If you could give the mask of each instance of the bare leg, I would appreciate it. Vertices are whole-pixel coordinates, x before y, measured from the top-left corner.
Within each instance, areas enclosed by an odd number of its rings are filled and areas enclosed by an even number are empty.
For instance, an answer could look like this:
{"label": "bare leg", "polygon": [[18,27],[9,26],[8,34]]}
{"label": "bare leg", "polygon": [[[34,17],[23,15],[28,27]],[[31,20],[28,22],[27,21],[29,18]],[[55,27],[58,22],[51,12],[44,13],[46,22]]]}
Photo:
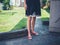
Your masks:
{"label": "bare leg", "polygon": [[33,33],[35,24],[36,17],[32,17],[31,26],[31,30]]}
{"label": "bare leg", "polygon": [[38,33],[34,31],[35,21],[36,21],[36,17],[32,17],[31,27],[31,31],[33,33],[31,34],[38,35]]}
{"label": "bare leg", "polygon": [[32,39],[31,33],[30,29],[31,31],[31,18],[32,17],[28,16],[27,23],[28,35],[28,39]]}

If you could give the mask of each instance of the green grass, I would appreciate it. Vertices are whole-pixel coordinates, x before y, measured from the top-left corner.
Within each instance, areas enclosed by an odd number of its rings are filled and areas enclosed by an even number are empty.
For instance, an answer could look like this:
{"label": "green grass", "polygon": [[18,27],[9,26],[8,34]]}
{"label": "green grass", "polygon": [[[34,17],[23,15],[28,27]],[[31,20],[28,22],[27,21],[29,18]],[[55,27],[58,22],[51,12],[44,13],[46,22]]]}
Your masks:
{"label": "green grass", "polygon": [[[25,14],[24,8],[20,7],[21,8],[14,8],[14,10],[7,10],[0,12],[0,32],[8,32],[14,30],[19,30],[26,27],[26,22],[27,24],[26,20],[27,22],[27,17],[26,19],[24,14]],[[45,10],[41,9],[42,12],[40,13],[42,14],[41,17],[42,21],[44,21],[49,20],[50,14]]]}
{"label": "green grass", "polygon": [[47,10],[41,9],[41,20],[44,21],[49,21],[50,15],[51,14],[46,11]]}
{"label": "green grass", "polygon": [[23,28],[26,28],[27,23],[26,25],[27,21],[27,18],[24,18],[20,21],[19,22],[12,30],[19,30]]}
{"label": "green grass", "polygon": [[[21,20],[25,17],[24,14],[24,9],[22,8],[18,9],[10,10],[2,11],[0,14],[0,32],[8,32],[12,30],[19,22]],[[22,10],[23,10],[23,11],[22,12]],[[16,13],[15,14],[15,12],[16,12]]]}

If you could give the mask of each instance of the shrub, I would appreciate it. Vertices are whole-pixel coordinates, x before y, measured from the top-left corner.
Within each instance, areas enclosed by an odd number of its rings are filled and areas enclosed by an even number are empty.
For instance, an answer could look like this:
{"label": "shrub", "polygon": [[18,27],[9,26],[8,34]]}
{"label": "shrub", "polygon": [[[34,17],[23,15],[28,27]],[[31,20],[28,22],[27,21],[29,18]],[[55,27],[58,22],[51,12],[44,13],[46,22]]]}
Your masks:
{"label": "shrub", "polygon": [[42,8],[44,9],[48,9],[46,8],[50,9],[50,0],[42,0]]}
{"label": "shrub", "polygon": [[42,0],[42,6],[43,8],[46,4],[46,1],[48,0]]}
{"label": "shrub", "polygon": [[10,0],[3,0],[3,6],[4,4],[3,9],[4,10],[8,10],[10,7],[10,3],[9,5]]}
{"label": "shrub", "polygon": [[3,1],[4,0],[0,0],[1,4]]}

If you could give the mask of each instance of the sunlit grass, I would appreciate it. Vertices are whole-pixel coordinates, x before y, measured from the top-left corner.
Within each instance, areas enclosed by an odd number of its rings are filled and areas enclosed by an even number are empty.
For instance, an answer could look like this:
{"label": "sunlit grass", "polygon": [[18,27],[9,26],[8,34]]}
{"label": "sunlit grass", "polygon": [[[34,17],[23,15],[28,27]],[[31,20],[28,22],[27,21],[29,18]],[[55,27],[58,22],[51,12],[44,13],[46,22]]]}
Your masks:
{"label": "sunlit grass", "polygon": [[26,28],[27,22],[27,18],[23,18],[23,19],[19,21],[19,23],[11,30],[19,30],[23,28]]}
{"label": "sunlit grass", "polygon": [[[6,11],[3,11],[0,13],[0,32],[8,32],[11,31],[12,28],[14,28],[18,23],[21,20],[24,18],[24,12],[23,12],[24,11],[22,7],[21,9],[7,10]],[[23,10],[23,11],[22,10]],[[22,14],[23,14],[23,15]]]}
{"label": "sunlit grass", "polygon": [[47,10],[41,9],[41,17],[42,21],[49,21],[50,15],[51,14],[46,11]]}
{"label": "sunlit grass", "polygon": [[[26,23],[27,19],[25,17],[25,12],[23,7],[18,8],[20,7],[16,8],[13,9],[15,10],[7,10],[0,12],[0,32],[8,32],[14,30],[19,30],[26,27],[26,25],[27,21]],[[44,21],[49,20],[50,14],[45,10],[41,9],[41,19]]]}

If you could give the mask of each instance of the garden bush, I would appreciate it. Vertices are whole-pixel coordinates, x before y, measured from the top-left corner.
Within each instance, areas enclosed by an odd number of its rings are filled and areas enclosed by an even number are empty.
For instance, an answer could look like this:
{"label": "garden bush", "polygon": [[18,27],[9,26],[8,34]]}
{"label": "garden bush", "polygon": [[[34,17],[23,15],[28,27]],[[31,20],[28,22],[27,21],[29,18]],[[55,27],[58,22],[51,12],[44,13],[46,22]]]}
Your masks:
{"label": "garden bush", "polygon": [[50,0],[42,0],[42,8],[45,9],[47,8],[50,9]]}
{"label": "garden bush", "polygon": [[3,0],[3,10],[8,10],[10,7],[10,3],[9,5],[10,0]]}

